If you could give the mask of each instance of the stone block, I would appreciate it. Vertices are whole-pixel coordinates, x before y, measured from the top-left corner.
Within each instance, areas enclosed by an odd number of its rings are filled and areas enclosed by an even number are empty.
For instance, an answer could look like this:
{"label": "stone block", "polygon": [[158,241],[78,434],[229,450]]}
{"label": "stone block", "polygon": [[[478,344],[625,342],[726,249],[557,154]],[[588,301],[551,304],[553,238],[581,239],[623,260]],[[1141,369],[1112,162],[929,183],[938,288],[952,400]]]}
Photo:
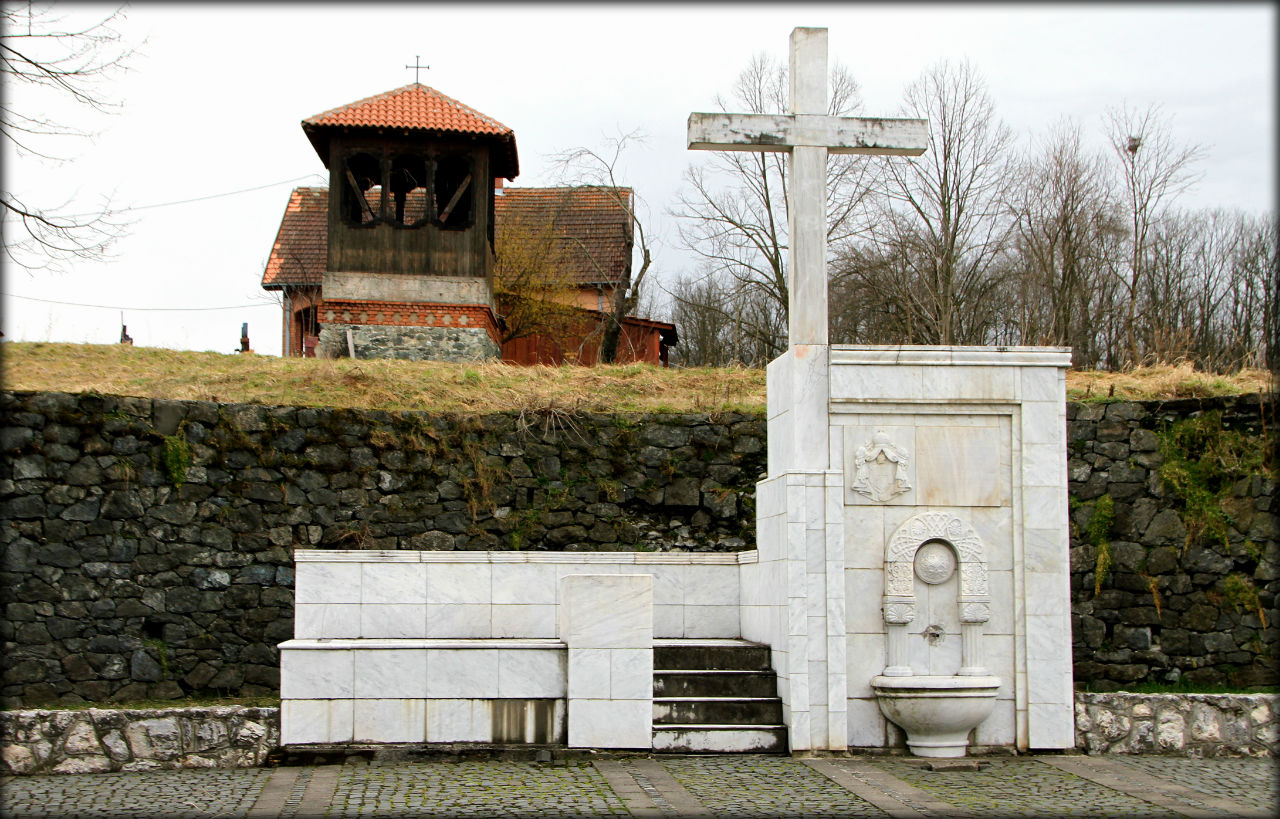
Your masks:
{"label": "stone block", "polygon": [[561,579],[560,597],[559,636],[572,648],[647,648],[651,645],[653,630],[653,578],[647,574],[613,575],[567,575]]}

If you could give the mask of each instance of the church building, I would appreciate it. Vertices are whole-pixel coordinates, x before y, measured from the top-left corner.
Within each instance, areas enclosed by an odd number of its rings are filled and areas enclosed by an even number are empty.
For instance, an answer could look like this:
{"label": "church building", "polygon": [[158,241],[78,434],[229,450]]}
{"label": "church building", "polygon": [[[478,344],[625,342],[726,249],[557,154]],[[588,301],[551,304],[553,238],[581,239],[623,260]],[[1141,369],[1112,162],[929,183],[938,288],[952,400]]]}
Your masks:
{"label": "church building", "polygon": [[[329,173],[329,187],[297,187],[292,193],[264,272],[262,287],[281,292],[283,312],[283,355],[421,360],[506,360],[521,363],[595,363],[602,323],[615,288],[630,284],[632,244],[629,188],[505,188],[519,172],[514,132],[505,125],[429,87],[415,83],[315,115],[301,122],[304,131]],[[573,289],[562,297],[574,320],[559,322],[555,333],[527,334],[504,342],[505,323],[494,297],[495,224],[505,220],[549,220]],[[675,325],[630,317],[624,319],[617,360],[665,363],[667,348],[676,342]]]}

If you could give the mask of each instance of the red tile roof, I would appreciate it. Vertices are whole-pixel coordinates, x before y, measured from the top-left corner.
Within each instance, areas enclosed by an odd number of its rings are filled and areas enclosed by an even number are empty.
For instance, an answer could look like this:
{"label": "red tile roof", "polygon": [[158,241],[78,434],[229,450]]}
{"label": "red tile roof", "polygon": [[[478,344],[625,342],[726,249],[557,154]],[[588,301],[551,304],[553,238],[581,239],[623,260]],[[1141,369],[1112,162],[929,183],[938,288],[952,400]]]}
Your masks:
{"label": "red tile roof", "polygon": [[263,275],[262,286],[266,289],[278,289],[284,285],[320,285],[327,262],[327,231],[328,187],[298,187],[292,192]]}
{"label": "red tile roof", "polygon": [[494,119],[425,85],[414,83],[329,110],[303,120],[302,127],[327,165],[328,153],[321,148],[327,141],[324,134],[333,128],[368,128],[464,135],[491,138],[507,147],[494,172],[511,180],[519,173],[513,130]]}
{"label": "red tile roof", "polygon": [[[608,284],[629,279],[631,271],[631,225],[624,202],[630,207],[633,197],[631,188],[509,188],[495,198],[495,222],[540,225],[552,218],[558,236],[568,244],[566,253],[578,282],[583,285]],[[262,287],[275,290],[286,285],[320,285],[327,265],[327,223],[328,189],[324,187],[299,187],[292,193],[264,272]]]}
{"label": "red tile roof", "polygon": [[545,225],[549,219],[554,226],[555,234],[565,245],[565,252],[577,281],[582,285],[611,284],[630,278],[632,249],[632,224],[627,210],[634,207],[632,189],[595,187],[507,188],[495,197],[495,223],[500,230],[504,224],[523,223],[532,226]]}

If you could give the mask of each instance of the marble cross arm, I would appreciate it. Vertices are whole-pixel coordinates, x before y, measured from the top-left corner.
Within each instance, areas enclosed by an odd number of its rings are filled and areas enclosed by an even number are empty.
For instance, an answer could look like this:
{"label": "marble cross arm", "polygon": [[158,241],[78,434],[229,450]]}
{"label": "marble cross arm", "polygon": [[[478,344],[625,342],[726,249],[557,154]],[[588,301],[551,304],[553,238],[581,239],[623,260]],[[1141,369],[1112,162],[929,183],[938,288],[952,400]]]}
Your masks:
{"label": "marble cross arm", "polygon": [[928,121],[923,119],[840,117],[806,115],[728,114],[694,112],[688,119],[688,149],[695,150],[751,151],[787,152],[799,146],[825,147],[830,153],[845,154],[917,156],[924,153],[929,143]]}

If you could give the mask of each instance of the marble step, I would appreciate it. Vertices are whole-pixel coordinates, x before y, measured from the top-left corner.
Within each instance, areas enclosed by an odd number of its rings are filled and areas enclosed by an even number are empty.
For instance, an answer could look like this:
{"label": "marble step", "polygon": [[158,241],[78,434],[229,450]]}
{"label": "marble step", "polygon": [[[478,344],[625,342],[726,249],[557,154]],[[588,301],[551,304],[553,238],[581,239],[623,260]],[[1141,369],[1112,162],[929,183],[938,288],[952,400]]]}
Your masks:
{"label": "marble step", "polygon": [[653,738],[653,750],[657,752],[682,753],[787,753],[787,734],[785,725],[764,725],[748,726],[728,724],[714,725],[667,724],[655,727]]}
{"label": "marble step", "polygon": [[768,646],[737,640],[654,640],[653,659],[655,672],[669,670],[693,669],[714,670],[751,670],[770,671],[770,650]]}
{"label": "marble step", "polygon": [[730,724],[744,726],[775,725],[782,723],[782,707],[780,697],[700,697],[662,698],[654,697],[653,702],[653,720],[655,729],[668,724],[717,725]]}
{"label": "marble step", "polygon": [[675,669],[655,671],[653,693],[655,697],[777,697],[776,674],[772,671],[742,670]]}

